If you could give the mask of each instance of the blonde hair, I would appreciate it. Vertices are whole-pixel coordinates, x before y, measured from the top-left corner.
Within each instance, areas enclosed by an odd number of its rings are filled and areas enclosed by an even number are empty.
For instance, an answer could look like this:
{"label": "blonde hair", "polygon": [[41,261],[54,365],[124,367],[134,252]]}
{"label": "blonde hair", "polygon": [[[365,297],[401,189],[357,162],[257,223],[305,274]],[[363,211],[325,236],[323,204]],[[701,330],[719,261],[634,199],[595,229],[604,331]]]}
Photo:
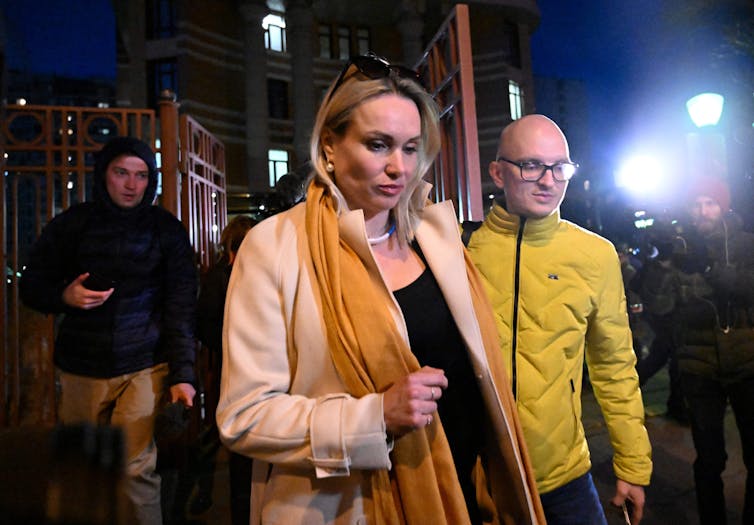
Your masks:
{"label": "blonde hair", "polygon": [[351,122],[354,110],[365,101],[388,94],[394,94],[407,98],[415,103],[420,114],[421,128],[421,139],[417,151],[418,159],[416,169],[408,181],[405,189],[392,213],[398,240],[409,244],[414,238],[414,232],[420,213],[426,202],[426,196],[422,188],[422,179],[431,166],[440,148],[439,116],[436,104],[430,95],[415,81],[393,75],[377,79],[369,79],[359,72],[348,74],[341,83],[333,93],[335,81],[331,85],[317,114],[310,144],[310,155],[313,167],[313,177],[326,185],[334,198],[339,213],[349,209],[347,202],[335,183],[330,173],[325,170],[327,162],[322,141],[324,134],[328,130],[337,136],[344,136]]}

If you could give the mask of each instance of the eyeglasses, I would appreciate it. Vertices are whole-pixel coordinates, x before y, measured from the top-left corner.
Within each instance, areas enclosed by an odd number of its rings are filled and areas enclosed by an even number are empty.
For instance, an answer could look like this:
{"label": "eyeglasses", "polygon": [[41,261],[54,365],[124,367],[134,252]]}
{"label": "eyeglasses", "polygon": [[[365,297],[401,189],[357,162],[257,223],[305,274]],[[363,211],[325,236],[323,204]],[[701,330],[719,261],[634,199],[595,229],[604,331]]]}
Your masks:
{"label": "eyeglasses", "polygon": [[358,72],[373,80],[389,77],[392,74],[400,78],[405,78],[413,81],[421,85],[420,76],[418,72],[401,65],[395,65],[391,64],[384,58],[372,53],[368,53],[370,54],[351,57],[339,75],[327,99],[329,101],[337,90],[348,77],[347,73],[352,65],[356,67]]}
{"label": "eyeglasses", "polygon": [[498,157],[495,161],[503,161],[519,167],[521,179],[527,182],[538,182],[545,174],[549,170],[552,172],[554,181],[562,182],[569,181],[574,175],[580,164],[569,162],[560,162],[550,165],[548,165],[536,160],[530,160],[518,162],[502,157]]}

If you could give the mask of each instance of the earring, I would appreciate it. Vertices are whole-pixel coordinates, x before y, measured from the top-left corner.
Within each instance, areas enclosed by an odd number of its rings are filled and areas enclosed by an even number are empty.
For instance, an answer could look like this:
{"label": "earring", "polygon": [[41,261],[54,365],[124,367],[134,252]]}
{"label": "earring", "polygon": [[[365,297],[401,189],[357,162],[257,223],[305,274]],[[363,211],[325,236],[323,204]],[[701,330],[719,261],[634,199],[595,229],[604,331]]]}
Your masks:
{"label": "earring", "polygon": [[325,168],[328,173],[333,173],[334,171],[334,166],[332,162],[331,161],[327,161],[326,166]]}

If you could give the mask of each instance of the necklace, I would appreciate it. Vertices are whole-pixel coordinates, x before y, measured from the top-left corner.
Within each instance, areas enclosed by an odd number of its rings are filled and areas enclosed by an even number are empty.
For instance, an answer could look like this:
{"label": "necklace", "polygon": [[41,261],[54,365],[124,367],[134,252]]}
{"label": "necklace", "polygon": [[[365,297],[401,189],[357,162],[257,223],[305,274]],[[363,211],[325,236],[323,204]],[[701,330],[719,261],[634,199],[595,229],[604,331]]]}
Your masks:
{"label": "necklace", "polygon": [[396,228],[395,223],[392,223],[388,231],[381,235],[377,237],[371,238],[373,237],[368,237],[368,241],[370,245],[375,245],[381,243],[385,241],[395,232]]}

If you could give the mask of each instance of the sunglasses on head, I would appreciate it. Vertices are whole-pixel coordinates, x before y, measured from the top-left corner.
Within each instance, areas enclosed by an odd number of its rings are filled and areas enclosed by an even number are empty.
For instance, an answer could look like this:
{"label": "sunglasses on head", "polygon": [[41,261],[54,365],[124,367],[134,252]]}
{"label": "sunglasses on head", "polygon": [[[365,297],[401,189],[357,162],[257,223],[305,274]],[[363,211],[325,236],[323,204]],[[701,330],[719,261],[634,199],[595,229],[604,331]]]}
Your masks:
{"label": "sunglasses on head", "polygon": [[372,80],[386,78],[392,75],[411,80],[421,85],[421,80],[418,72],[404,66],[391,64],[384,58],[369,52],[370,54],[351,57],[339,75],[328,97],[328,101],[348,77],[347,73],[352,66],[356,66],[357,71]]}

